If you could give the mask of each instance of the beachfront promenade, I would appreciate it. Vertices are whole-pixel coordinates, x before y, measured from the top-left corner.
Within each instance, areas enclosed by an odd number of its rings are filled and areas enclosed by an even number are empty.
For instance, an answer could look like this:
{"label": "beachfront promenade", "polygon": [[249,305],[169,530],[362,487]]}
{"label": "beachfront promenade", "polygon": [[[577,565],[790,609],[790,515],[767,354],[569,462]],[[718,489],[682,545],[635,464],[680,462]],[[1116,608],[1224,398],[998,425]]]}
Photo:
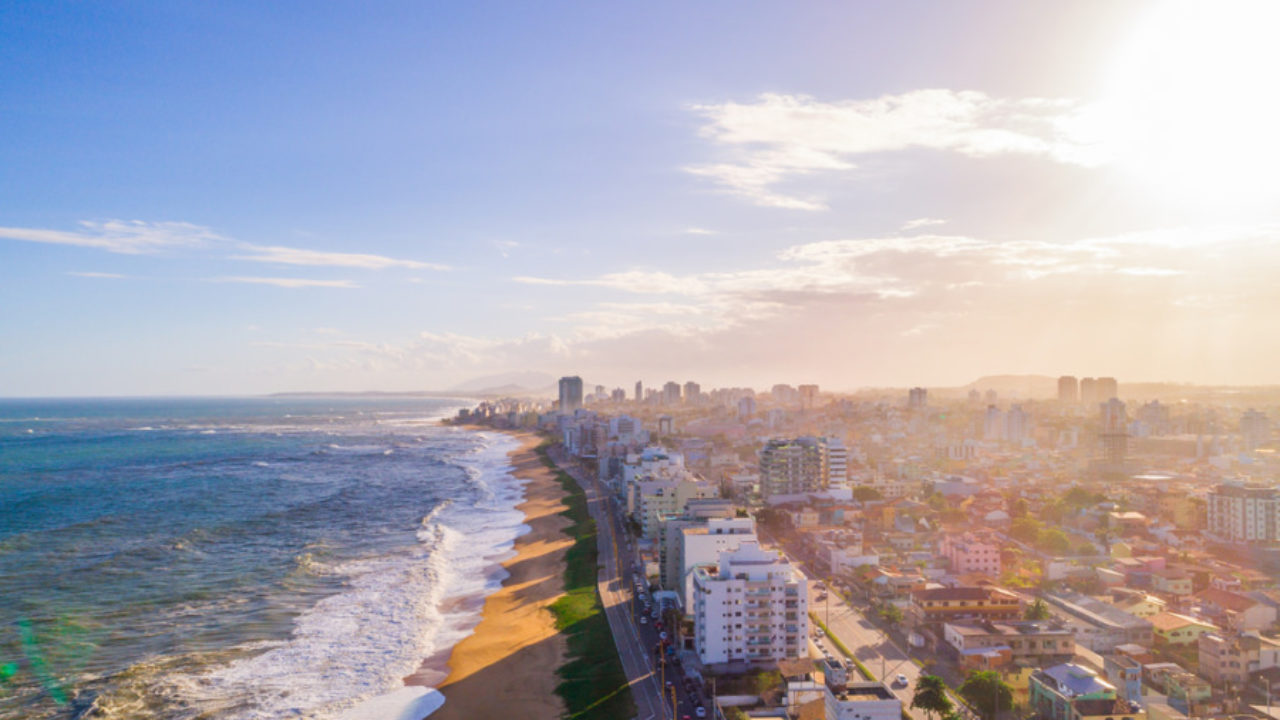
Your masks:
{"label": "beachfront promenade", "polygon": [[600,597],[631,689],[639,720],[657,720],[673,717],[672,707],[664,700],[661,682],[652,664],[652,656],[642,639],[633,620],[630,586],[626,579],[631,567],[626,555],[619,551],[618,539],[622,534],[607,503],[607,495],[595,479],[586,479],[578,468],[566,459],[562,448],[558,445],[551,448],[549,455],[559,468],[569,474],[584,490],[590,515],[596,521],[599,556],[602,567],[597,580]]}

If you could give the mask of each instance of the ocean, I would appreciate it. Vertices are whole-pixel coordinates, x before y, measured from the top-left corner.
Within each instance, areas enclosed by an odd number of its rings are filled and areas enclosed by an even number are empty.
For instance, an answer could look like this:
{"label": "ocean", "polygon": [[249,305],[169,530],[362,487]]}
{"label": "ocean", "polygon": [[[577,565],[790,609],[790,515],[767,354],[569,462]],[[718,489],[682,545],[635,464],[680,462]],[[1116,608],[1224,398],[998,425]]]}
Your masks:
{"label": "ocean", "polygon": [[466,402],[461,399],[292,398],[0,400],[0,719],[133,718],[217,719],[336,718],[357,701],[394,690],[428,658],[426,677],[439,681],[450,649],[476,625],[484,594],[496,588],[505,574],[499,566],[522,529],[521,486],[509,474],[507,454],[517,443],[506,435],[438,425]]}

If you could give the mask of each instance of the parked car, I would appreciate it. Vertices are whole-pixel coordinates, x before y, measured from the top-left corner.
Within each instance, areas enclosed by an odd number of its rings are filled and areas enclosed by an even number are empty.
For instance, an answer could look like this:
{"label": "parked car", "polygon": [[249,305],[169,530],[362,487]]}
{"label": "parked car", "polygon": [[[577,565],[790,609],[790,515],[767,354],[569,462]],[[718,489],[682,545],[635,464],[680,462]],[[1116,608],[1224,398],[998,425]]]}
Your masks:
{"label": "parked car", "polygon": [[905,674],[898,674],[895,679],[895,681],[898,686],[905,687],[909,684],[909,680]]}

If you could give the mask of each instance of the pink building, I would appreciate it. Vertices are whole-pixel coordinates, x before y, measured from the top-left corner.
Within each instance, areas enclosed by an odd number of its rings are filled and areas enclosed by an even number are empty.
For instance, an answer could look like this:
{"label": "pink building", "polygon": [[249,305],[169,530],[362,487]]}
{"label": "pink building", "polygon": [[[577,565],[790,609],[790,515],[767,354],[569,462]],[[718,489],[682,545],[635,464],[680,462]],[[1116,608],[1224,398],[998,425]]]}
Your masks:
{"label": "pink building", "polygon": [[943,538],[940,545],[940,554],[949,560],[951,572],[956,574],[971,573],[982,573],[998,578],[1001,573],[1000,545],[985,537],[970,532],[959,535],[948,535]]}

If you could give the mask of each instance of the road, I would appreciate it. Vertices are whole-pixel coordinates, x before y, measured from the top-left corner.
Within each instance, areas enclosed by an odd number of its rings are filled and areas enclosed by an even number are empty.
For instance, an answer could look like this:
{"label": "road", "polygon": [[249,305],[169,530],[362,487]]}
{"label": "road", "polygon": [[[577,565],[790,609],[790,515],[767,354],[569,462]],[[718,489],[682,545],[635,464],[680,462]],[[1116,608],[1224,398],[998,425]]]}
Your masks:
{"label": "road", "polygon": [[[586,495],[588,511],[596,523],[599,555],[601,566],[597,581],[599,594],[635,701],[639,720],[656,720],[694,716],[698,705],[705,704],[697,687],[685,687],[679,680],[680,670],[674,664],[660,661],[653,650],[659,641],[658,631],[650,622],[641,623],[639,618],[647,616],[633,589],[638,565],[615,503],[600,483],[565,456],[559,445],[551,448],[550,457],[582,487]],[[671,684],[663,689],[668,680]]]}

